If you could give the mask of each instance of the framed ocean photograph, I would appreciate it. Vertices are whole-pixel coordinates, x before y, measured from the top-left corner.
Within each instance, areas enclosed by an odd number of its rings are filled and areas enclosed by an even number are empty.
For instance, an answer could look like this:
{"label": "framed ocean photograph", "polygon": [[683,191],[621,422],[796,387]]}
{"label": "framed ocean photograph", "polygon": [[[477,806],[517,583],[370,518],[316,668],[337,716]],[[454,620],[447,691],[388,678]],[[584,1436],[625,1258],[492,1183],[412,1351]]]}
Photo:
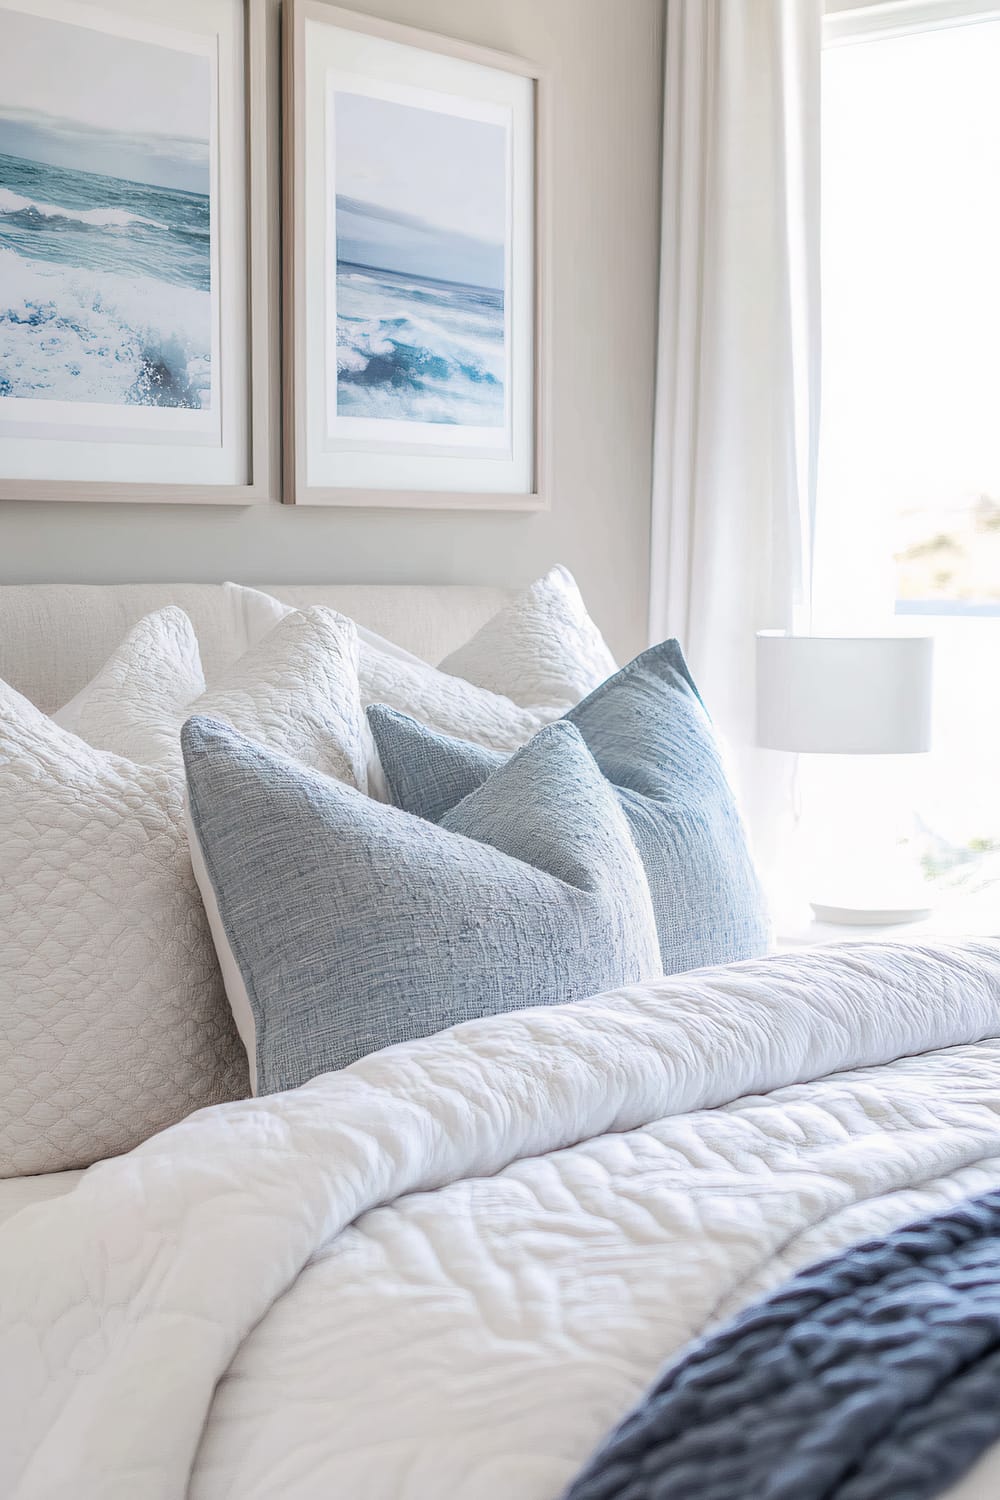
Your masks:
{"label": "framed ocean photograph", "polygon": [[246,502],[272,492],[268,402],[269,288],[265,125],[251,117],[250,101],[266,106],[265,0],[0,0],[0,498]]}
{"label": "framed ocean photograph", "polygon": [[285,279],[285,500],[292,503],[535,509],[545,506],[543,340],[545,222],[541,206],[544,90],[537,69],[522,60],[330,6],[322,0],[285,0]]}

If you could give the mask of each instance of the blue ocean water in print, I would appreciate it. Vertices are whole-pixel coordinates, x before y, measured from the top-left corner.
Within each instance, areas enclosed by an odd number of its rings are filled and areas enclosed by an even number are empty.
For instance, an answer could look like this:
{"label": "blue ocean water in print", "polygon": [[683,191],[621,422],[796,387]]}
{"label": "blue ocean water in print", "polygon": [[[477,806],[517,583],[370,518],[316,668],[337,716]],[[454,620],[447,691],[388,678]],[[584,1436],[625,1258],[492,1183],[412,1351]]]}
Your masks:
{"label": "blue ocean water in print", "polygon": [[340,262],[337,277],[338,319],[338,411],[340,415],[500,428],[504,422],[504,292],[462,285]]}
{"label": "blue ocean water in print", "polygon": [[505,308],[503,247],[385,207],[337,194],[337,416],[502,429],[505,423]]}
{"label": "blue ocean water in print", "polygon": [[210,202],[207,195],[151,185],[0,154],[0,396],[201,409],[211,402],[211,277]]}

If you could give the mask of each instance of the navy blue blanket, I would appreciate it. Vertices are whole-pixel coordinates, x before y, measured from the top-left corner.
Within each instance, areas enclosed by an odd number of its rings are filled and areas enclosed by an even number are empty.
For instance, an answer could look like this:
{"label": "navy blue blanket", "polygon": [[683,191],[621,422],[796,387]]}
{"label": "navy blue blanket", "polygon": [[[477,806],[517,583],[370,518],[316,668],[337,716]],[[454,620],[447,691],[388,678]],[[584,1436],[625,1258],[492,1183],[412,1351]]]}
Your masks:
{"label": "navy blue blanket", "polygon": [[816,1264],[691,1351],[666,1372],[600,1449],[567,1492],[566,1500],[928,1500],[945,1492],[1000,1435],[1000,1190]]}

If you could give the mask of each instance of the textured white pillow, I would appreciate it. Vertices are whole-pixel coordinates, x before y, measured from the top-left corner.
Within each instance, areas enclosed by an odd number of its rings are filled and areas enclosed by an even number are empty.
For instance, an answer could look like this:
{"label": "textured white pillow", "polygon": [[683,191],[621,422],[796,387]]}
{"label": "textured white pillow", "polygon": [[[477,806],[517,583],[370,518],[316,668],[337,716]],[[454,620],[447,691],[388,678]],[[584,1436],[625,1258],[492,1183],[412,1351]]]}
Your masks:
{"label": "textured white pillow", "polygon": [[177,606],[168,606],[145,617],[134,626],[91,681],[52,717],[57,725],[85,739],[92,747],[107,750],[142,764],[170,763],[177,760],[177,735],[186,705],[205,692],[205,682],[197,639],[190,618]]}
{"label": "textured white pillow", "polygon": [[488,690],[423,663],[409,664],[361,644],[359,674],[361,699],[364,704],[382,703],[405,713],[435,730],[498,750],[514,750],[527,741],[542,726],[560,716],[562,709],[554,704],[536,708],[521,707],[506,696]]}
{"label": "textured white pillow", "polygon": [[[166,746],[170,763],[179,764],[178,735],[182,720],[194,713],[211,714],[305,763],[381,795],[381,774],[363,722],[360,744],[344,736],[352,721],[328,726],[334,746],[324,760],[321,718],[299,733],[284,721],[293,677],[321,671],[322,636],[314,630],[316,651],[303,657],[303,629],[297,637],[288,622],[323,615],[344,619],[319,606],[300,612],[257,590],[239,591],[252,606],[257,642],[202,695],[192,690],[191,653],[198,651],[192,630],[177,623],[183,612],[168,607],[140,623],[93,681],[56,718],[93,744],[161,764]],[[437,668],[370,632],[353,627],[360,640],[357,673],[361,704],[384,703],[439,731],[502,751],[514,751],[545,724],[559,717],[615,670],[615,663],[569,572],[558,565],[527,588]],[[266,703],[271,728],[265,737],[256,728]],[[369,755],[368,780],[357,757]],[[347,768],[336,756],[347,753]],[[260,638],[270,621],[279,622]],[[132,661],[141,654],[141,671]]]}
{"label": "textured white pillow", "polygon": [[211,716],[313,768],[365,790],[370,741],[358,690],[358,641],[354,624],[330,609],[318,606],[288,613],[205,690],[194,629],[182,610],[169,606],[143,619],[128,635],[91,683],[55,718],[93,746],[146,763],[167,766],[181,774],[180,729],[185,719],[195,713]]}
{"label": "textured white pillow", "polygon": [[[514,750],[531,737],[542,725],[559,716],[561,708],[553,705],[540,709],[523,708],[508,697],[442,671],[374,633],[356,625],[359,642],[358,680],[362,704],[386,703],[441,731],[502,750]],[[368,781],[372,794],[381,795],[381,773],[372,749]],[[283,621],[294,617],[297,611],[274,600]],[[196,712],[213,712],[212,708],[191,702],[185,717]]]}
{"label": "textured white pillow", "polygon": [[207,665],[208,642],[201,655],[208,685],[213,685],[225,667],[262,639],[288,612],[288,608],[272,595],[253,587],[226,582],[221,586],[229,601],[232,614],[231,639],[236,649],[232,649],[216,671],[211,671]]}
{"label": "textured white pillow", "polygon": [[[99,749],[49,720],[4,683],[0,691],[0,1177],[68,1169],[126,1150],[197,1107],[248,1092],[246,1061],[232,1021],[190,859],[183,820],[179,730],[191,707],[185,691],[202,686],[193,630],[181,611],[169,608],[139,623],[75,705],[80,726],[103,741]],[[226,672],[224,681],[193,698],[199,712],[214,716],[291,757],[364,789],[369,740],[357,686],[357,636],[352,624],[328,609],[314,608],[288,617]],[[112,753],[124,744],[158,758],[152,766]]]}
{"label": "textured white pillow", "polygon": [[[290,605],[265,592],[245,586],[230,586],[239,587],[256,632],[246,644],[252,644],[282,619],[296,610],[296,606]],[[354,625],[360,642],[397,659],[419,664],[422,660],[411,652],[355,621]]]}
{"label": "textured white pillow", "polygon": [[0,1177],[72,1169],[125,1150],[199,1107],[247,1093],[246,1063],[226,1003],[207,924],[191,869],[182,819],[182,788],[178,776],[106,754],[61,729],[6,684],[0,687]]}
{"label": "textured white pillow", "polygon": [[559,717],[617,669],[613,656],[587,612],[574,580],[566,569],[557,565],[517,597],[436,668],[414,659],[403,662],[361,642],[359,673],[362,703],[384,703],[435,729],[498,750],[515,750],[545,724]]}
{"label": "textured white pillow", "polygon": [[371,743],[358,687],[359,638],[354,624],[328,607],[312,606],[287,616],[234,664],[217,684],[189,703],[175,725],[178,737],[182,721],[194,713],[223,720],[242,733],[318,771],[364,790]]}
{"label": "textured white pillow", "polygon": [[589,617],[577,584],[568,570],[558,564],[498,612],[466,643],[441,661],[438,669],[505,696],[520,706],[558,705],[562,709],[573,705],[617,671],[617,664],[595,623]]}

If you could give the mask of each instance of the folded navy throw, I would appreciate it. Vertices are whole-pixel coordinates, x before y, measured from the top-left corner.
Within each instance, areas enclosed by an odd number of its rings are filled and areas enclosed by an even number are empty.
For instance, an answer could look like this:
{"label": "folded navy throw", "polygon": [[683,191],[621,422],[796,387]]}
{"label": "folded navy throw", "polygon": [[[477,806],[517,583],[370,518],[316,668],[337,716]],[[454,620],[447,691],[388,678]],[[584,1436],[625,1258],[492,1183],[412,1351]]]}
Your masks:
{"label": "folded navy throw", "polygon": [[1000,1435],[1000,1190],[816,1264],[694,1348],[667,1370],[571,1485],[564,1500],[929,1500],[943,1494]]}

